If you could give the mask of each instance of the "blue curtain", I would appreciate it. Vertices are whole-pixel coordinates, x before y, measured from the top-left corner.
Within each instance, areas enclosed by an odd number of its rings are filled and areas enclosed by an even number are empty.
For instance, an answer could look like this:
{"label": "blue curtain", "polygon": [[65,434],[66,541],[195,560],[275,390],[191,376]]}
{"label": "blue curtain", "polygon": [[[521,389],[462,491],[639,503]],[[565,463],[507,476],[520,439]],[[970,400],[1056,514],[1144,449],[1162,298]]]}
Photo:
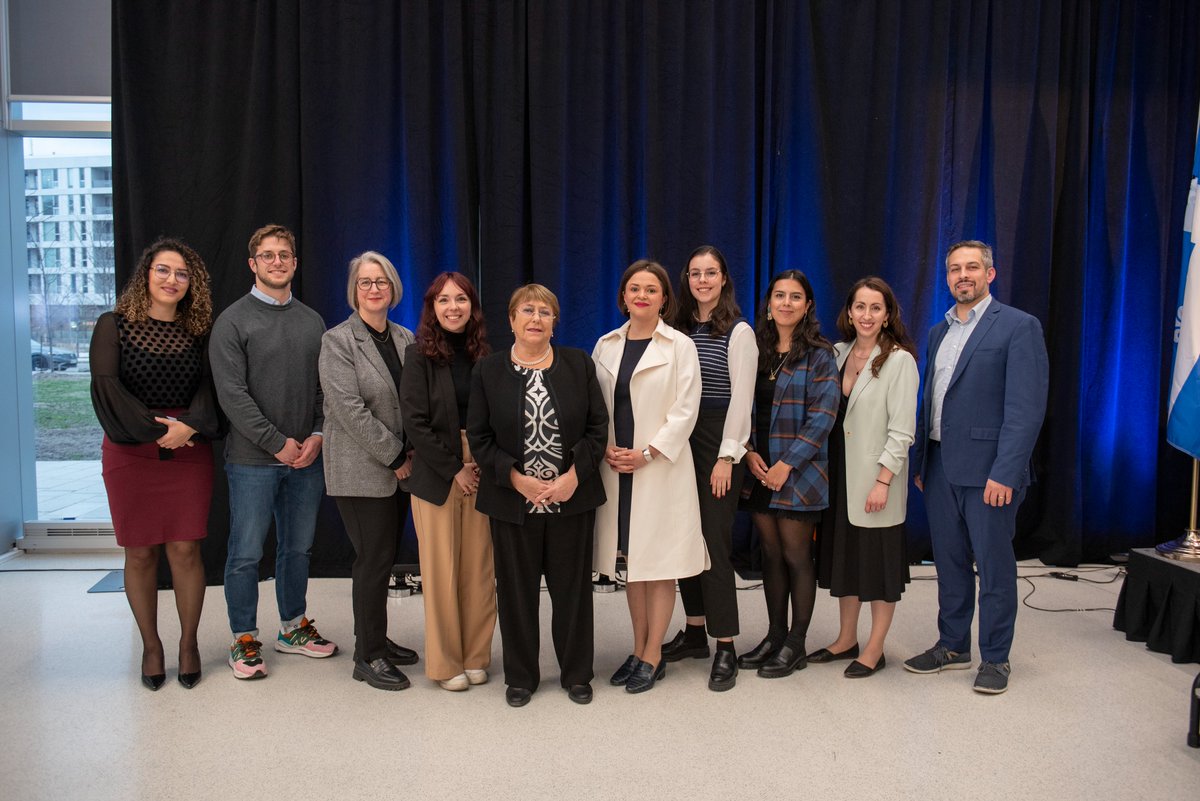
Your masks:
{"label": "blue curtain", "polygon": [[[849,285],[864,274],[880,274],[895,287],[917,340],[952,302],[944,281],[944,249],[959,238],[980,238],[995,244],[998,298],[1040,317],[1053,365],[1049,412],[1035,460],[1040,479],[1022,509],[1018,551],[1064,565],[1171,538],[1184,521],[1186,461],[1164,444],[1165,396],[1178,277],[1179,239],[1200,98],[1200,9],[1190,0],[1012,2],[915,0],[903,4],[692,0],[421,2],[211,2],[151,4],[114,0],[114,183],[119,273],[153,234],[170,231],[190,240],[211,263],[221,307],[249,288],[243,242],[267,220],[293,225],[300,238],[299,296],[333,323],[345,317],[344,270],[349,257],[371,247],[395,260],[407,289],[395,319],[414,327],[421,292],[433,274],[453,267],[478,277],[491,330],[503,341],[508,293],[531,279],[555,289],[565,310],[560,340],[585,348],[620,321],[615,302],[617,276],[632,259],[650,255],[677,275],[696,244],[715,243],[728,255],[747,317],[774,271],[798,267],[811,275],[826,333]],[[909,526],[915,555],[928,547],[918,493]]]}

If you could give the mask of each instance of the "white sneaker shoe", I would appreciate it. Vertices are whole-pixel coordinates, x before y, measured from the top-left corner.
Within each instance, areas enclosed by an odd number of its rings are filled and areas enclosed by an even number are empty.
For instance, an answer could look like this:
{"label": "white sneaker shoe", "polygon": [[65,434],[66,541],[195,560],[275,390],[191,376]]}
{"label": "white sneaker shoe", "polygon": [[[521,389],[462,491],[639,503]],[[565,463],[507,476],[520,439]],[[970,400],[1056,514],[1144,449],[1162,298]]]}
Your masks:
{"label": "white sneaker shoe", "polygon": [[439,680],[438,683],[444,690],[455,692],[459,692],[467,690],[470,684],[468,677],[464,672],[449,679],[443,680]]}
{"label": "white sneaker shoe", "polygon": [[470,685],[481,685],[487,683],[489,675],[486,669],[466,669],[465,675]]}

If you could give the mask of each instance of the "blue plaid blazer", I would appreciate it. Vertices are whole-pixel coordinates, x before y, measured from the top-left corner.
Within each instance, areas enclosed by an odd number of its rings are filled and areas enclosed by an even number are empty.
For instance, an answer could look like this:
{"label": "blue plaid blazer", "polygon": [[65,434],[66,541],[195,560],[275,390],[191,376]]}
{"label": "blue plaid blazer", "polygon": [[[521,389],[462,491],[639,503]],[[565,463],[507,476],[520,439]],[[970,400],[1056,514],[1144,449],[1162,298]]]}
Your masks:
{"label": "blue plaid blazer", "polygon": [[[772,459],[768,466],[781,459],[794,468],[782,488],[774,493],[770,508],[790,511],[815,511],[827,508],[829,501],[829,476],[827,439],[836,422],[839,400],[839,378],[835,357],[826,350],[814,348],[794,364],[785,365],[780,371],[775,386],[768,442]],[[752,430],[751,443],[761,441],[764,432]],[[757,411],[752,414],[752,429],[757,423]]]}

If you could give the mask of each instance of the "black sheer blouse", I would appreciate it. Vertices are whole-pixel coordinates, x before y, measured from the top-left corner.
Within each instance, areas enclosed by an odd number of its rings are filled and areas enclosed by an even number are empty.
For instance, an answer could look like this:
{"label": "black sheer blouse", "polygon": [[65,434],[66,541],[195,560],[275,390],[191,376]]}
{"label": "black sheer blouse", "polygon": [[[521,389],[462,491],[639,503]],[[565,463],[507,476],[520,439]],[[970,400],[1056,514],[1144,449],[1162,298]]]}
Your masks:
{"label": "black sheer blouse", "polygon": [[109,440],[121,444],[151,443],[166,433],[166,427],[153,419],[165,410],[180,410],[175,417],[197,431],[200,436],[211,439],[220,435],[219,412],[213,388],[207,350],[207,337],[195,337],[176,323],[149,319],[141,323],[130,323],[124,317],[108,311],[97,320],[90,347],[91,395],[96,415]]}

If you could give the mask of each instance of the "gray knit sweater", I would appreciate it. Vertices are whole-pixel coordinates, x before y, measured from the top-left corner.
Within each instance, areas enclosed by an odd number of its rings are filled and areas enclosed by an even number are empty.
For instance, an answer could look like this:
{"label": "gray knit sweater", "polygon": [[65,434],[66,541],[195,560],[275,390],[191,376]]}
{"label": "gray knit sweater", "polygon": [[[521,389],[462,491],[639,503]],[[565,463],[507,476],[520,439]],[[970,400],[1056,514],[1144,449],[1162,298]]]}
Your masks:
{"label": "gray knit sweater", "polygon": [[255,465],[278,465],[273,455],[282,449],[288,436],[301,443],[312,433],[321,431],[323,423],[323,399],[318,376],[318,360],[325,323],[318,313],[293,298],[287,305],[270,305],[248,294],[229,306],[214,322],[209,345],[211,367],[219,403],[231,423],[225,450],[225,462]]}

